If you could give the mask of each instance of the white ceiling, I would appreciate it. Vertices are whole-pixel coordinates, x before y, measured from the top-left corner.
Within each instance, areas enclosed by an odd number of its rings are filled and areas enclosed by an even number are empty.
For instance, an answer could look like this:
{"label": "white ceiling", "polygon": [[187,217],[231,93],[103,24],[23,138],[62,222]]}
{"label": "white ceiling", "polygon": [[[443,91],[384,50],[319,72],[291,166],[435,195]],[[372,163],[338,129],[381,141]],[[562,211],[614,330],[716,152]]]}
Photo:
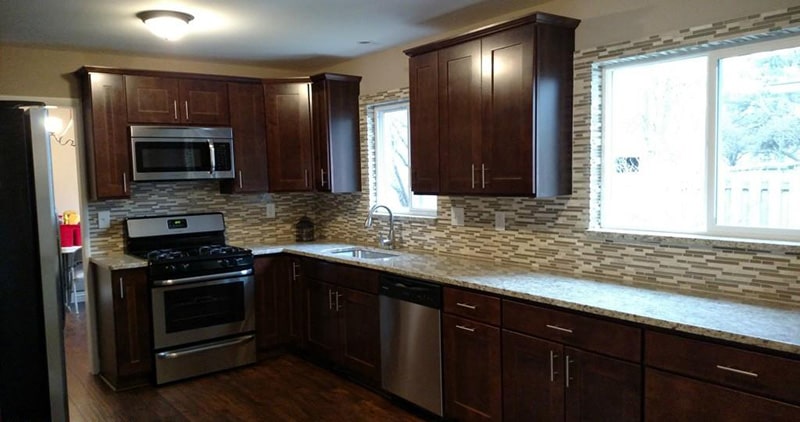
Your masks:
{"label": "white ceiling", "polygon": [[[8,43],[97,50],[109,50],[151,55],[167,55],[213,60],[242,61],[288,67],[311,68],[323,66],[476,23],[519,9],[536,5],[540,0],[211,0],[0,0],[0,42]],[[190,25],[190,32],[182,41],[172,42],[160,40],[147,31],[142,22],[135,16],[137,12],[154,9],[179,10],[196,16]]]}

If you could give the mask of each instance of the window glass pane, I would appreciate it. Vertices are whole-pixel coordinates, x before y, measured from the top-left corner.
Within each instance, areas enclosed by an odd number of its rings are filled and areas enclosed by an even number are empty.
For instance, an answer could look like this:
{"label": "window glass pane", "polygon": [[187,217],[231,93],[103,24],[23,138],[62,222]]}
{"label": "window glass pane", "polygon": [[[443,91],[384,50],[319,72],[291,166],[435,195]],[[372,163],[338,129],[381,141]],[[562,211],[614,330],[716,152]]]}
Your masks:
{"label": "window glass pane", "polygon": [[716,224],[726,226],[781,229],[800,229],[800,134],[800,48],[789,48],[720,59],[718,65],[717,167],[716,182],[717,207]]}
{"label": "window glass pane", "polygon": [[375,107],[376,177],[376,203],[389,206],[395,213],[404,214],[431,214],[436,212],[436,196],[430,196],[412,195],[410,184],[409,114],[408,102],[399,103]]}
{"label": "window glass pane", "polygon": [[603,170],[601,192],[601,227],[681,232],[695,232],[706,227],[705,189],[705,153],[707,62],[705,57],[691,58],[607,69],[604,80],[607,85],[604,99]]}

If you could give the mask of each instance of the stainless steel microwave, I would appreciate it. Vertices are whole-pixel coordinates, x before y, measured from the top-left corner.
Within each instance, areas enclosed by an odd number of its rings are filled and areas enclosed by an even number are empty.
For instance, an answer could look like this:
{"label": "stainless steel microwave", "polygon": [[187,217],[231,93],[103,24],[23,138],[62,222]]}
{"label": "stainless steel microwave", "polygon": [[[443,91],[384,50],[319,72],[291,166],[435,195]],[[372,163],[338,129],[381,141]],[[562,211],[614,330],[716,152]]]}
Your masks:
{"label": "stainless steel microwave", "polygon": [[233,145],[233,133],[231,128],[219,127],[210,128],[196,127],[130,126],[130,133],[134,181],[181,180],[214,179],[231,179],[235,176]]}

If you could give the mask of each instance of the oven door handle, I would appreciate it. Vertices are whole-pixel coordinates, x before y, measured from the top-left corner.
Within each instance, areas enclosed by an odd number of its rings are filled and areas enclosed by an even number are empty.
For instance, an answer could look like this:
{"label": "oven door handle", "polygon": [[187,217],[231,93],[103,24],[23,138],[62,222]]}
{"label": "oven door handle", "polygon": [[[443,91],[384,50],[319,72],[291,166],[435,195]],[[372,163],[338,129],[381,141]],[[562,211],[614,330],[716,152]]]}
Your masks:
{"label": "oven door handle", "polygon": [[178,279],[156,280],[152,282],[153,286],[160,287],[178,285],[212,280],[217,279],[251,275],[253,271],[252,267],[244,270],[232,272],[211,274],[212,275],[203,275]]}
{"label": "oven door handle", "polygon": [[253,335],[250,335],[241,337],[231,340],[227,340],[208,344],[203,346],[180,349],[176,351],[160,352],[155,355],[160,359],[176,359],[184,356],[211,350],[232,346],[250,341],[256,337]]}

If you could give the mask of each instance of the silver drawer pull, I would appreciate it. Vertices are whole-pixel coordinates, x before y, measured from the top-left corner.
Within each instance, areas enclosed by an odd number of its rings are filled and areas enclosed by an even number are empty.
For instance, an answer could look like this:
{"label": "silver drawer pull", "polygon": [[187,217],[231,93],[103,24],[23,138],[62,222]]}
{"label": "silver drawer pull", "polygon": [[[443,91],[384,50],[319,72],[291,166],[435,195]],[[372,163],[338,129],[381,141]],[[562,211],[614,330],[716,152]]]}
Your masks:
{"label": "silver drawer pull", "polygon": [[569,333],[573,333],[573,330],[565,328],[559,327],[560,326],[550,325],[549,324],[545,326],[548,328],[550,328],[559,331]]}
{"label": "silver drawer pull", "polygon": [[478,307],[477,306],[464,303],[457,302],[456,305],[457,306],[465,308],[472,310],[474,310]]}
{"label": "silver drawer pull", "polygon": [[456,328],[466,331],[470,332],[474,332],[475,330],[474,328],[470,328],[465,326],[460,325],[456,325]]}
{"label": "silver drawer pull", "polygon": [[716,365],[716,368],[722,370],[752,377],[758,377],[758,374],[753,372],[746,371],[734,368],[721,365]]}

